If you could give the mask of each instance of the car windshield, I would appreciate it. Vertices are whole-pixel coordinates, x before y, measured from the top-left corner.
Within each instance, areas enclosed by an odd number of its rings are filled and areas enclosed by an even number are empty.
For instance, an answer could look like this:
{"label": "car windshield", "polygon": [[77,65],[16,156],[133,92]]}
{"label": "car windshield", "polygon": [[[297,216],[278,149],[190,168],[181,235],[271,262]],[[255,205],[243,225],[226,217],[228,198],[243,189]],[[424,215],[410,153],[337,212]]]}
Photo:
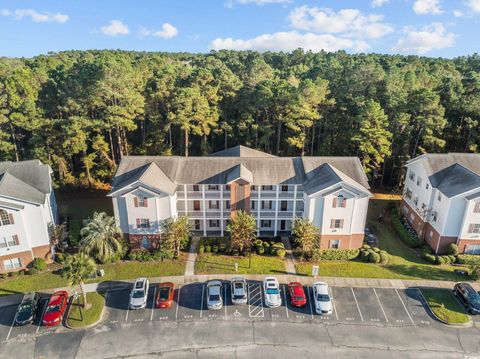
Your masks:
{"label": "car windshield", "polygon": [[210,294],[210,301],[218,301],[220,300],[220,296],[216,294],[212,294],[211,296]]}
{"label": "car windshield", "polygon": [[48,313],[52,312],[56,312],[60,311],[60,305],[55,305],[47,307],[46,312]]}
{"label": "car windshield", "polygon": [[133,290],[132,297],[135,298],[140,298],[144,297],[144,291],[142,290],[135,290],[134,292]]}
{"label": "car windshield", "polygon": [[271,289],[267,289],[266,292],[266,293],[270,295],[273,294],[278,294],[278,289],[269,288]]}
{"label": "car windshield", "polygon": [[232,298],[237,299],[243,299],[246,297],[243,295],[234,295],[234,297]]}
{"label": "car windshield", "polygon": [[32,303],[30,302],[26,302],[28,303],[23,303],[19,308],[19,312],[22,312],[31,310],[32,306]]}
{"label": "car windshield", "polygon": [[330,300],[329,295],[325,294],[318,294],[317,296],[317,300],[323,302],[328,302]]}
{"label": "car windshield", "polygon": [[162,287],[164,288],[160,288],[159,295],[159,299],[162,300],[168,300],[170,291],[168,287]]}
{"label": "car windshield", "polygon": [[237,283],[234,283],[234,289],[241,289],[243,288],[243,284],[239,282],[235,282]]}
{"label": "car windshield", "polygon": [[479,295],[476,293],[469,293],[468,296],[469,302],[473,304],[480,305],[480,295]]}

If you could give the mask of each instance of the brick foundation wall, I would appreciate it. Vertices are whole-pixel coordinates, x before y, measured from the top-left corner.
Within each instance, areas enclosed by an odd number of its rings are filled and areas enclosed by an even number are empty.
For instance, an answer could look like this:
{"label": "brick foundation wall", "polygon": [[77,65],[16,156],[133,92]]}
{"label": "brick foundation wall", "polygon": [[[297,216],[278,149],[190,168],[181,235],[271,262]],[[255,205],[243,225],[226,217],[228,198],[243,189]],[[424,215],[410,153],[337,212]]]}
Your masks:
{"label": "brick foundation wall", "polygon": [[131,234],[124,234],[124,238],[128,238],[128,242],[129,246],[131,249],[135,249],[142,248],[142,243],[143,237],[147,237],[149,240],[151,245],[151,249],[154,249],[159,248],[159,243],[161,239],[161,238],[160,234],[147,234],[143,235]]}
{"label": "brick foundation wall", "polygon": [[468,245],[478,245],[480,244],[480,240],[476,239],[459,239],[458,242],[459,253],[465,253],[466,247]]}
{"label": "brick foundation wall", "polygon": [[[28,265],[33,261],[34,257],[33,258],[32,253],[29,249],[29,251],[19,252],[6,255],[0,256],[0,273],[5,273],[14,271],[27,268]],[[4,264],[4,260],[11,259],[13,258],[20,258],[20,261],[22,265],[22,268],[20,268],[13,270],[9,269],[5,269]]]}
{"label": "brick foundation wall", "polygon": [[52,262],[52,258],[51,247],[50,245],[43,245],[45,246],[41,246],[32,248],[33,256],[35,258],[43,258],[47,263],[51,263]]}
{"label": "brick foundation wall", "polygon": [[320,249],[330,249],[330,244],[332,240],[339,240],[339,249],[352,249],[359,248],[362,246],[364,238],[364,234],[353,234],[349,235],[320,235]]}

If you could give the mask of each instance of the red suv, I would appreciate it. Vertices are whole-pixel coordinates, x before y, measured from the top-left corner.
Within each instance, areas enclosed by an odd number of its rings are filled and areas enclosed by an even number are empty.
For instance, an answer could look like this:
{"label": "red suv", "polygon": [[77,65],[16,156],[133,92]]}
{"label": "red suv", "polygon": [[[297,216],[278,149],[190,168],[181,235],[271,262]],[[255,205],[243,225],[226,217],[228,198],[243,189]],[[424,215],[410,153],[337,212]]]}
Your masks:
{"label": "red suv", "polygon": [[292,282],[288,284],[288,285],[291,302],[291,305],[297,307],[301,307],[305,306],[307,302],[304,290],[302,284],[298,282]]}
{"label": "red suv", "polygon": [[43,316],[42,323],[45,326],[55,326],[61,323],[67,306],[68,298],[68,293],[65,291],[58,291],[53,294],[48,303]]}

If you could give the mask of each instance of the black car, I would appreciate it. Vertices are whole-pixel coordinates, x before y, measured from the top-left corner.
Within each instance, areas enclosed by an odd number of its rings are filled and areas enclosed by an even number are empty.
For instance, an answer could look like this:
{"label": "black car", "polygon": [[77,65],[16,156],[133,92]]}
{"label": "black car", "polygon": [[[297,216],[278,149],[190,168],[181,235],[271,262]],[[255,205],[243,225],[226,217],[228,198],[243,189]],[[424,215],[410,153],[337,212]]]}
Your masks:
{"label": "black car", "polygon": [[30,292],[25,294],[17,310],[15,321],[15,325],[23,325],[30,324],[34,322],[36,318],[37,308],[39,301],[40,297],[38,293],[34,292]]}
{"label": "black car", "polygon": [[472,314],[480,314],[480,296],[470,284],[466,283],[457,283],[454,287],[453,294],[464,304],[468,311]]}

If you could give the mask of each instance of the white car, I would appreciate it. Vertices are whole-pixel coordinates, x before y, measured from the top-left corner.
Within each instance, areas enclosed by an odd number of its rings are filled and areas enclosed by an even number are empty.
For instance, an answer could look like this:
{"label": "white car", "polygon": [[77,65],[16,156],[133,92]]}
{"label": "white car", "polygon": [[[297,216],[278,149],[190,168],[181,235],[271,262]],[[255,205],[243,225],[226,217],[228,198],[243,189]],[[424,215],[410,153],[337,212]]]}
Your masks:
{"label": "white car", "polygon": [[149,283],[148,279],[143,277],[136,280],[130,293],[130,297],[129,306],[130,309],[141,309],[146,307],[148,294]]}
{"label": "white car", "polygon": [[231,279],[231,299],[233,304],[246,304],[247,302],[247,285],[246,280],[242,277],[236,277]]}
{"label": "white car", "polygon": [[207,308],[210,310],[219,310],[223,307],[222,290],[222,282],[218,280],[212,280],[207,283],[206,287],[207,291],[206,290],[207,300]]}
{"label": "white car", "polygon": [[329,288],[327,284],[323,282],[315,282],[313,285],[313,293],[316,313],[321,315],[324,314],[331,314],[333,310],[333,306],[329,292]]}
{"label": "white car", "polygon": [[274,277],[266,277],[263,282],[263,289],[265,297],[265,305],[269,307],[274,308],[281,306],[282,301],[281,299],[280,288],[278,280]]}

